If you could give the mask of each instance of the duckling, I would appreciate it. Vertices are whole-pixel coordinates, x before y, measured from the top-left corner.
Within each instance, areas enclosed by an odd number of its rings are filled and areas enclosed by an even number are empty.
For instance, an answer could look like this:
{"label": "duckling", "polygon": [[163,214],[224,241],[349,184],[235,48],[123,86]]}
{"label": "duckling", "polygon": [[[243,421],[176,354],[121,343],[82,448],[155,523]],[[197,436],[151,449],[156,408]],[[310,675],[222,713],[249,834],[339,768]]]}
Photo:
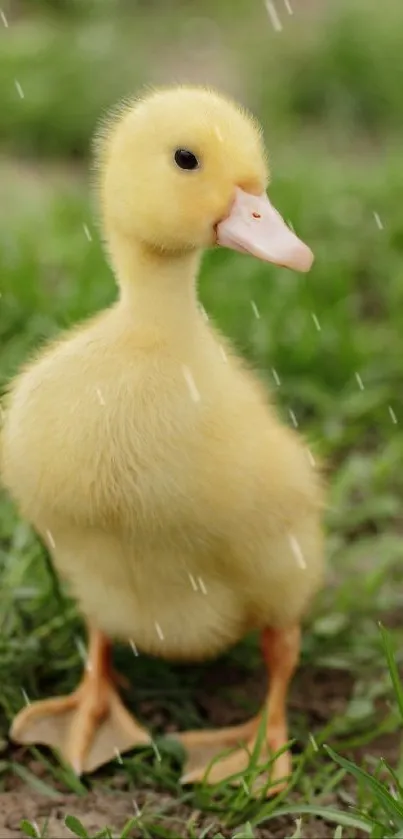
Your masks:
{"label": "duckling", "polygon": [[190,784],[202,780],[213,756],[232,746],[233,752],[215,762],[205,780],[213,784],[243,771],[264,724],[264,755],[281,752],[272,762],[268,795],[283,787],[291,771],[285,704],[288,686],[298,664],[301,620],[322,580],[321,482],[297,433],[281,424],[261,382],[202,313],[195,290],[201,252],[212,245],[227,247],[294,270],[309,271],[314,255],[289,228],[267,198],[268,166],[260,127],[250,115],[221,94],[202,88],[159,89],[117,110],[103,125],[94,144],[102,231],[120,295],[111,307],[41,348],[9,386],[1,442],[1,478],[20,510],[49,548],[57,572],[68,583],[88,626],[89,641],[88,661],[80,685],[71,695],[35,702],[17,714],[10,737],[21,744],[41,743],[53,746],[78,774],[92,771],[122,752],[151,743],[150,735],[122,704],[111,662],[112,640],[132,641],[140,651],[172,660],[202,661],[221,653],[253,629],[261,633],[263,655],[270,679],[265,707],[250,721],[234,727],[176,734],[188,754],[182,781]]}

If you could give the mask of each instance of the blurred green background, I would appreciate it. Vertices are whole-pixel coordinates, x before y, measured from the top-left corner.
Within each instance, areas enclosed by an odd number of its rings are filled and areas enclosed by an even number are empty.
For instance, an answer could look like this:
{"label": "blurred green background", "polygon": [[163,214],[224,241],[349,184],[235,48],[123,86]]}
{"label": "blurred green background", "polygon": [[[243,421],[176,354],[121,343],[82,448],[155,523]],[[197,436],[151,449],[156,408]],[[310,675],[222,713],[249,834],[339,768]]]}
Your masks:
{"label": "blurred green background", "polygon": [[[271,157],[273,201],[315,252],[316,260],[311,274],[301,276],[228,252],[210,252],[203,265],[200,294],[208,312],[267,379],[286,422],[296,424],[309,440],[313,454],[324,457],[331,484],[327,521],[330,585],[318,605],[304,653],[316,664],[352,670],[359,695],[368,670],[372,675],[381,660],[376,625],[378,617],[393,625],[403,605],[402,501],[403,497],[403,170],[401,144],[403,121],[403,1],[275,0],[276,21],[263,0],[78,0],[13,0],[4,4],[0,35],[0,379],[2,387],[37,343],[112,300],[116,289],[104,258],[94,218],[89,179],[90,142],[99,116],[119,99],[151,84],[191,81],[215,85],[249,106],[262,120]],[[8,714],[15,708],[17,676],[23,666],[31,674],[32,691],[38,690],[36,650],[25,642],[27,632],[54,620],[58,608],[49,597],[48,577],[37,542],[4,497],[0,504],[0,676],[8,681],[3,705]],[[62,663],[44,659],[41,679],[58,681]],[[371,729],[376,697],[367,690],[360,712]],[[51,652],[56,630],[40,632],[42,648]]]}

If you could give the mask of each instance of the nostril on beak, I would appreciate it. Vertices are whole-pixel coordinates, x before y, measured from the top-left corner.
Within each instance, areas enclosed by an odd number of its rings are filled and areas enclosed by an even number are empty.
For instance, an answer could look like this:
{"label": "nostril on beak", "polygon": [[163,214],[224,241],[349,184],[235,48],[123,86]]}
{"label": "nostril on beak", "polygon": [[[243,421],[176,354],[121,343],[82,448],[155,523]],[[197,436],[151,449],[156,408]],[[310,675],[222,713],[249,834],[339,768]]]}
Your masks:
{"label": "nostril on beak", "polygon": [[254,212],[253,211],[252,216],[254,219],[259,219],[261,218],[261,214],[257,213],[258,212]]}

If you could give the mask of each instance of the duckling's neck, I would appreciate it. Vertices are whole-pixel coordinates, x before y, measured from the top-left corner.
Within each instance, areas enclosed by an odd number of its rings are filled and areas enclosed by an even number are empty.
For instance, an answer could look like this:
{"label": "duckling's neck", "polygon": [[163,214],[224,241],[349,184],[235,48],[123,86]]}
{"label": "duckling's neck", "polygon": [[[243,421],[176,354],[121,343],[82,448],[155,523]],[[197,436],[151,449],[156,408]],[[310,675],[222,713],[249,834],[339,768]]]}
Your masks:
{"label": "duckling's neck", "polygon": [[120,289],[120,304],[138,323],[139,319],[143,325],[157,326],[165,331],[181,328],[192,329],[196,320],[200,320],[200,311],[197,299],[196,282],[201,253],[197,251],[175,254],[160,253],[147,248],[141,244],[123,237],[119,234],[109,238],[109,245],[112,262]]}

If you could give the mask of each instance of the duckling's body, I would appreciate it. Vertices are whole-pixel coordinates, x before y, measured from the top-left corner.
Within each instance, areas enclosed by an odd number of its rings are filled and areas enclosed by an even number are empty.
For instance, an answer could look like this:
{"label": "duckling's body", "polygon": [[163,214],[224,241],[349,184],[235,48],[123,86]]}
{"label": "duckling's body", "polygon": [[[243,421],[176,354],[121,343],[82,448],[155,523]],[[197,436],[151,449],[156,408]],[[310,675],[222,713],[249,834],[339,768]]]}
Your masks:
{"label": "duckling's body", "polygon": [[[305,450],[294,433],[278,424],[262,386],[229,351],[195,306],[188,316],[186,334],[170,332],[169,313],[164,309],[166,324],[147,328],[128,318],[126,324],[118,305],[51,347],[15,381],[11,406],[13,424],[5,433],[7,456],[4,472],[10,488],[18,491],[21,509],[46,540],[60,572],[68,578],[85,614],[109,636],[132,640],[147,653],[190,660],[215,654],[238,639],[250,628],[282,624],[300,616],[320,578],[320,534],[311,513],[317,509],[317,484]],[[302,561],[294,544],[300,544]],[[33,425],[32,416],[42,417]]]}
{"label": "duckling's body", "polygon": [[[266,659],[281,693],[268,701],[277,708],[270,745],[285,744],[284,689],[295,667],[298,644],[296,628],[322,578],[321,490],[306,448],[294,432],[280,424],[267,399],[265,388],[203,316],[195,296],[200,247],[210,241],[212,225],[221,218],[216,234],[244,251],[255,242],[255,229],[231,227],[234,211],[225,221],[235,184],[242,214],[251,199],[265,218],[265,199],[260,198],[263,168],[253,127],[247,131],[236,109],[217,97],[213,106],[206,92],[181,92],[179,113],[192,97],[207,110],[197,124],[205,142],[203,180],[172,181],[183,203],[179,220],[160,217],[150,243],[145,222],[132,223],[131,191],[123,210],[120,199],[125,180],[119,180],[128,140],[121,126],[108,145],[113,162],[104,175],[104,227],[121,294],[114,306],[43,349],[11,384],[2,438],[2,478],[24,514],[47,543],[58,571],[68,581],[91,628],[91,671],[73,697],[49,700],[22,712],[14,725],[14,736],[28,743],[34,740],[60,745],[78,771],[98,765],[120,748],[148,742],[149,737],[118,702],[104,660],[108,637],[132,641],[140,650],[170,659],[200,660],[216,655],[254,628],[274,633]],[[258,162],[241,173],[242,154],[234,163],[236,141],[231,119]],[[140,149],[146,137],[144,107],[125,118]],[[217,121],[223,107],[225,119],[214,125],[214,155],[227,138],[228,167],[212,156],[209,106]],[[95,719],[103,720],[109,714],[112,720],[86,762]],[[160,204],[144,184],[144,217],[149,225]],[[56,736],[54,719],[71,712],[70,743],[66,745],[66,727]],[[160,139],[152,133],[160,179],[174,177],[157,153]],[[182,211],[196,189],[202,218]],[[196,762],[188,781],[201,776]],[[43,720],[48,712],[52,717],[52,733]],[[164,104],[174,93],[157,94]],[[193,734],[182,736],[189,747]],[[250,183],[246,194],[237,186]],[[259,256],[266,245],[256,245]]]}

